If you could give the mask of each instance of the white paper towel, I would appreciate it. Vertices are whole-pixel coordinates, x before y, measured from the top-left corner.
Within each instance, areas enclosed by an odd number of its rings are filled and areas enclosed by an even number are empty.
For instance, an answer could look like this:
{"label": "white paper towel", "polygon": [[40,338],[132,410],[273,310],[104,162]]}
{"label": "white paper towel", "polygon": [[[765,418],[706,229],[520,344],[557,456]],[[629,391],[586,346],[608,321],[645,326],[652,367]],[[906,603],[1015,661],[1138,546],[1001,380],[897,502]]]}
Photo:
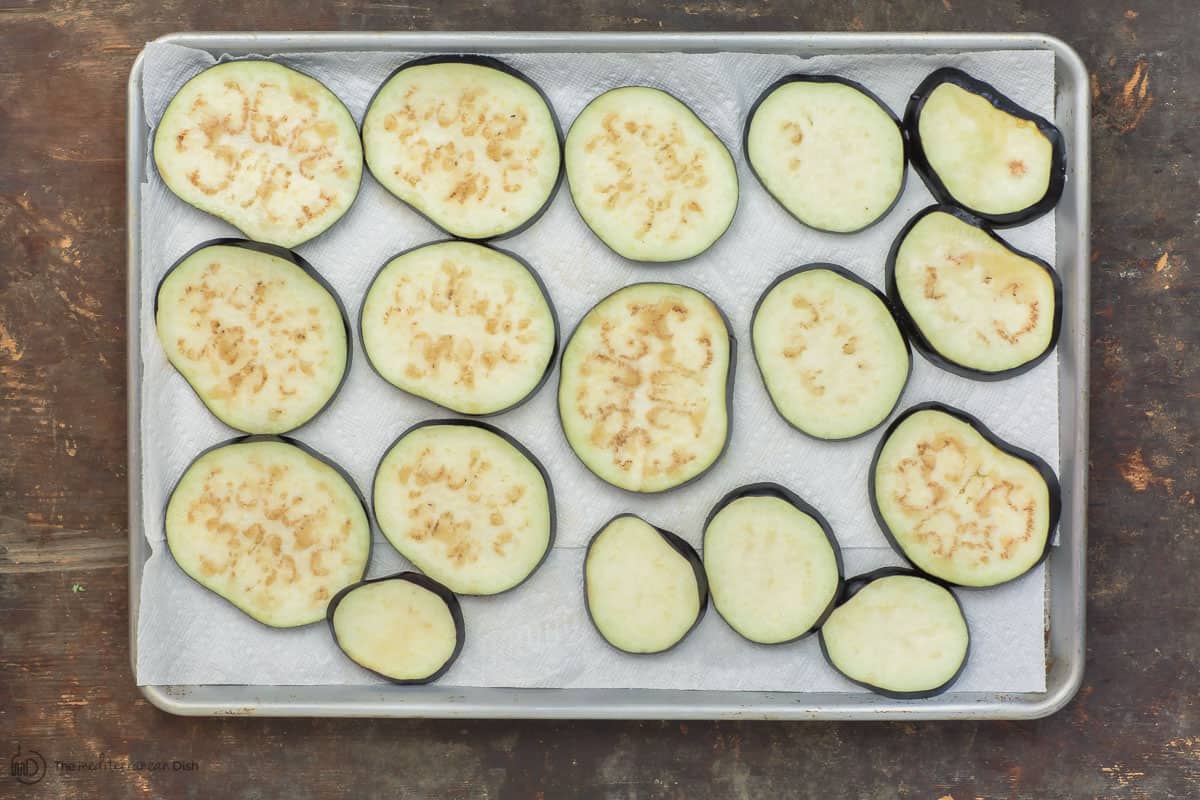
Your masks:
{"label": "white paper towel", "polygon": [[[527,405],[491,420],[533,450],[552,476],[559,510],[556,550],[530,582],[506,596],[464,599],[468,638],[461,659],[441,681],[449,685],[858,691],[823,665],[814,639],[771,649],[746,643],[712,612],[682,646],[664,656],[641,658],[616,653],[601,640],[585,618],[581,592],[581,548],[604,520],[630,510],[698,545],[703,518],[725,491],[752,481],[773,480],[792,488],[824,513],[846,551],[847,574],[897,561],[870,515],[866,471],[880,432],[845,443],[818,443],[789,428],[774,410],[761,384],[747,338],[754,301],[774,277],[789,268],[813,261],[838,262],[881,287],[885,254],[903,223],[932,199],[911,170],[901,200],[883,221],[858,235],[842,236],[811,231],[788,217],[750,175],[739,149],[745,113],[763,87],[791,72],[830,72],[863,82],[898,114],[920,79],[938,66],[957,65],[1046,117],[1053,115],[1053,55],[1045,51],[1012,51],[943,56],[853,55],[810,58],[753,54],[500,54],[544,89],[565,129],[588,100],[605,89],[628,84],[658,85],[681,98],[730,146],[738,165],[742,199],[730,230],[708,253],[681,265],[653,267],[627,263],[602,246],[577,216],[564,185],[541,221],[501,245],[525,258],[541,273],[566,336],[596,300],[631,282],[654,279],[689,284],[709,294],[730,318],[738,344],[732,442],[716,469],[687,487],[657,496],[635,497],[599,482],[572,455],[556,423],[554,377]],[[141,339],[144,527],[153,551],[143,573],[137,673],[139,683],[331,684],[377,682],[337,652],[323,626],[281,632],[263,628],[187,578],[164,551],[161,516],[171,487],[196,453],[236,434],[213,418],[168,363],[155,337],[152,310],[155,287],[168,267],[196,243],[237,231],[173,197],[148,163],[142,191]],[[972,661],[957,687],[967,691],[1039,691],[1044,689],[1044,568],[997,590],[961,592],[973,634]],[[333,406],[294,435],[342,465],[361,487],[369,487],[377,461],[398,433],[419,420],[454,415],[396,390],[370,371],[356,340],[351,373]],[[977,414],[1004,438],[1058,464],[1058,362],[1052,357],[1023,376],[997,383],[977,383],[942,372],[915,355],[913,373],[900,407],[935,398]],[[445,236],[365,176],[357,204],[331,231],[297,249],[337,290],[353,319],[377,267],[397,252]],[[313,53],[277,59],[322,80],[360,121],[378,84],[413,53]],[[152,127],[182,83],[215,60],[203,51],[160,43],[147,47],[143,84],[146,117]],[[1054,219],[1052,214],[1002,235],[1016,246],[1054,262]],[[408,566],[377,532],[370,575],[385,574]]]}

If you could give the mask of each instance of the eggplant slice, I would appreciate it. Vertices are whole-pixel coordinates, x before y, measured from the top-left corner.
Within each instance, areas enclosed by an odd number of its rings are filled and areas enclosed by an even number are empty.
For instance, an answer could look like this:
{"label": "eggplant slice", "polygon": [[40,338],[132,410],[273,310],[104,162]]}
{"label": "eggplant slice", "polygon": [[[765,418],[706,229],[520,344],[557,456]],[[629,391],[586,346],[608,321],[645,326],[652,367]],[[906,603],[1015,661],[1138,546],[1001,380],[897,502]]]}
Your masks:
{"label": "eggplant slice", "polygon": [[874,455],[869,478],[872,507],[878,523],[894,548],[920,571],[952,584],[979,587],[995,586],[1023,575],[1047,557],[1061,508],[1061,490],[1055,473],[1038,456],[1002,441],[972,415],[937,403],[922,403],[907,410],[888,427]]}
{"label": "eggplant slice", "polygon": [[263,60],[237,60],[217,64],[196,75],[181,88],[166,109],[154,135],[153,154],[158,173],[171,191],[193,207],[224,219],[252,239],[292,248],[324,232],[347,212],[355,200],[362,178],[363,154],[356,123],[344,104],[319,81],[275,62]]}
{"label": "eggplant slice", "polygon": [[544,560],[553,542],[555,522],[553,494],[547,473],[528,450],[502,431],[479,422],[459,420],[421,422],[401,435],[384,456],[375,475],[373,492],[375,513],[381,531],[397,550],[421,570],[456,593],[466,595],[492,595],[512,589],[529,577]]}
{"label": "eggplant slice", "polygon": [[726,231],[734,216],[738,200],[738,181],[734,162],[726,146],[685,104],[662,90],[633,85],[611,90],[591,100],[572,124],[565,143],[566,172],[573,202],[586,224],[604,244],[623,257],[641,262],[670,262],[688,259],[705,251]]}
{"label": "eggplant slice", "polygon": [[966,664],[970,646],[969,628],[959,601],[949,589],[910,570],[889,567],[852,578],[847,582],[846,599],[833,611],[820,630],[821,650],[831,666],[850,680],[881,695],[896,699],[919,699],[934,696],[946,690],[958,678]]}
{"label": "eggplant slice", "polygon": [[367,165],[373,176],[391,193],[453,237],[478,240],[514,235],[532,224],[548,206],[561,177],[561,133],[547,98],[530,79],[496,59],[474,56],[434,57],[417,59],[398,68],[377,91],[366,112],[362,133]]}
{"label": "eggplant slice", "polygon": [[926,358],[944,369],[977,380],[1000,380],[1028,371],[1047,357],[1056,345],[1061,326],[1062,284],[1057,274],[1045,261],[1011,247],[987,228],[981,220],[952,206],[932,206],[918,213],[899,234],[887,259],[887,292],[915,346]]}
{"label": "eggplant slice", "polygon": [[309,421],[328,405],[344,381],[349,366],[348,325],[342,305],[333,290],[305,260],[283,248],[235,239],[220,239],[200,245],[175,263],[160,283],[155,299],[156,332],[168,358],[214,415],[229,426],[248,433],[275,434],[291,431]]}
{"label": "eggplant slice", "polygon": [[450,590],[428,577],[414,572],[402,572],[397,574],[360,582],[342,589],[328,605],[327,620],[335,643],[355,663],[393,683],[409,685],[429,683],[444,675],[460,654],[465,640],[465,627],[459,600]]}
{"label": "eggplant slice", "polygon": [[792,426],[813,437],[830,440],[854,438],[882,424],[895,407],[911,372],[911,352],[885,297],[871,285],[844,268],[829,264],[811,264],[788,272],[776,279],[763,294],[755,308],[752,324],[753,351],[765,386],[777,410]]}
{"label": "eggplant slice", "polygon": [[171,555],[185,573],[259,622],[274,627],[295,627],[323,620],[329,600],[344,587],[363,579],[371,548],[371,530],[365,504],[349,477],[333,463],[299,443],[278,437],[250,436],[217,445],[194,460],[173,489],[165,514],[166,541]]}
{"label": "eggplant slice", "polygon": [[605,298],[585,315],[563,350],[558,399],[560,418],[568,443],[584,464],[600,478],[617,487],[636,492],[658,492],[679,486],[699,476],[716,462],[726,447],[730,430],[735,348],[728,324],[718,307],[701,292],[677,284],[647,283],[628,286]]}
{"label": "eggplant slice", "polygon": [[651,525],[635,515],[622,514],[609,521],[589,542],[584,564],[585,602],[589,616],[599,633],[615,648],[632,654],[653,654],[669,650],[685,638],[698,624],[707,607],[708,591],[703,565],[695,550],[679,536]]}
{"label": "eggplant slice", "polygon": [[828,75],[790,75],[776,82],[761,95],[750,111],[744,134],[744,147],[748,165],[767,191],[799,222],[819,230],[841,233],[857,232],[882,218],[896,203],[903,187],[906,171],[906,146],[899,119],[874,95],[855,81]]}
{"label": "eggplant slice", "polygon": [[513,255],[468,242],[448,241],[418,247],[393,258],[379,272],[365,297],[360,318],[364,349],[371,365],[384,379],[403,390],[459,413],[477,415],[499,413],[524,401],[542,385],[551,370],[558,337],[557,320],[543,285],[529,266]]}
{"label": "eggplant slice", "polygon": [[972,214],[1000,227],[1022,224],[1051,210],[1060,199],[1065,183],[1066,168],[1065,143],[1060,131],[1052,123],[1013,102],[992,86],[954,68],[942,68],[929,75],[914,92],[906,108],[904,122],[911,144],[913,165],[939,203],[959,205]]}
{"label": "eggplant slice", "polygon": [[842,590],[842,568],[839,548],[829,524],[821,514],[790,491],[776,484],[764,483],[742,487],[726,495],[708,515],[703,536],[703,562],[714,607],[733,629],[750,641],[763,644],[777,644],[797,640],[818,628],[834,607]]}

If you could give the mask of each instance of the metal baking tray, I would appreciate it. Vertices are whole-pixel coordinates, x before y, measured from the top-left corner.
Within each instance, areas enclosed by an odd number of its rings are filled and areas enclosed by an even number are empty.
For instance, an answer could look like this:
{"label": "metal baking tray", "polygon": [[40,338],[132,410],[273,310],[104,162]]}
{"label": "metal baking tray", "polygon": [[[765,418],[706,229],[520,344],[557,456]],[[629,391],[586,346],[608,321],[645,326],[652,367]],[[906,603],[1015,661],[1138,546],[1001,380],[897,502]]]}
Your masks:
{"label": "metal baking tray", "polygon": [[[348,686],[151,685],[139,687],[149,701],[165,711],[185,715],[514,718],[919,720],[924,719],[1016,719],[1045,717],[1063,707],[1079,689],[1084,667],[1086,510],[1089,385],[1089,78],[1079,55],[1061,40],[1041,34],[703,33],[177,33],[159,39],[219,54],[273,54],[308,51],[547,52],[761,52],[811,56],[842,53],[941,54],[991,50],[1047,50],[1055,55],[1056,96],[1054,121],[1068,141],[1068,182],[1056,210],[1057,242],[1056,265],[1064,284],[1063,330],[1059,342],[1060,475],[1063,497],[1059,544],[1048,558],[1047,691],[1020,694],[951,692],[926,700],[896,701],[869,693],[746,692],[621,689],[516,689],[456,687],[436,684],[416,687]],[[142,530],[140,396],[142,368],[138,347],[140,336],[140,185],[144,182],[149,131],[141,100],[142,56],[138,56],[128,80],[127,155],[128,284],[127,299],[130,650],[136,664],[141,572],[151,550]]]}

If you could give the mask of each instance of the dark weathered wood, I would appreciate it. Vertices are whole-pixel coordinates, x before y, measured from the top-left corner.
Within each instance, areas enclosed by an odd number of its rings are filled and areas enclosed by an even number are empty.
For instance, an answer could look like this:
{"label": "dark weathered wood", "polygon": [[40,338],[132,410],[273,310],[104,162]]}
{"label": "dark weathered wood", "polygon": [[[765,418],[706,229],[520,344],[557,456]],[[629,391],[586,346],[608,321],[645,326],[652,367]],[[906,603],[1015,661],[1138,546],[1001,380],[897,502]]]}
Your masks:
{"label": "dark weathered wood", "polygon": [[[41,751],[51,774],[31,788],[0,778],[0,796],[313,798],[341,794],[358,797],[851,798],[1187,798],[1200,796],[1200,615],[1197,429],[1200,422],[1200,317],[1196,147],[1200,139],[1200,18],[1193,0],[1149,0],[1129,6],[1092,0],[1047,1],[737,2],[698,0],[664,5],[622,0],[499,2],[235,2],[31,0],[0,4],[0,620],[0,745]],[[177,29],[552,29],[568,26],[616,30],[1040,30],[1060,35],[1080,50],[1092,71],[1094,98],[1094,274],[1089,655],[1085,688],[1068,709],[1044,722],[989,724],[783,724],[192,720],[165,716],[139,698],[128,663],[125,587],[123,93],[128,68],[144,41]],[[52,760],[93,761],[196,760],[195,771],[86,770],[59,775]]]}

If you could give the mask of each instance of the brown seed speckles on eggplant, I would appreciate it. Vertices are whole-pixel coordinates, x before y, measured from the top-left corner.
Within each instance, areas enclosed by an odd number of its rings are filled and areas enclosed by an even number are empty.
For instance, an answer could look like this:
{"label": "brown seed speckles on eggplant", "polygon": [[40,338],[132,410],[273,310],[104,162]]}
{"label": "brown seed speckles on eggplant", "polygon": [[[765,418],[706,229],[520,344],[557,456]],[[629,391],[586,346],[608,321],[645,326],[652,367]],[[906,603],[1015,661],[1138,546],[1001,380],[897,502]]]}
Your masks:
{"label": "brown seed speckles on eggplant", "polygon": [[1001,440],[977,419],[959,409],[928,401],[905,410],[888,428],[875,451],[868,478],[871,507],[881,530],[899,554],[925,573],[952,584],[981,587],[998,585],[1021,577],[1048,556],[1061,510],[1061,489],[1055,472],[1038,456]]}
{"label": "brown seed speckles on eggplant", "polygon": [[530,265],[513,254],[472,242],[446,241],[419,246],[393,257],[379,270],[363,302],[359,320],[364,350],[372,367],[382,378],[404,391],[460,413],[481,416],[507,411],[531,398],[550,375],[558,342],[558,320],[543,283]]}
{"label": "brown seed speckles on eggplant", "polygon": [[164,514],[167,549],[180,568],[197,582],[265,625],[284,628],[309,624],[322,618],[331,596],[349,584],[362,579],[371,549],[370,525],[365,503],[349,477],[336,465],[297,441],[275,436],[248,436],[220,444],[197,456],[173,488]]}
{"label": "brown seed speckles on eggplant", "polygon": [[379,528],[393,546],[423,572],[461,595],[491,595],[511,590],[529,578],[547,557],[553,542],[556,518],[553,492],[548,474],[530,451],[502,430],[480,422],[464,420],[433,420],[417,424],[402,434],[388,450],[378,466],[373,486],[373,503]]}
{"label": "brown seed speckles on eggplant", "polygon": [[588,469],[613,486],[636,492],[659,492],[680,486],[708,471],[724,452],[730,436],[732,392],[736,350],[728,322],[714,302],[699,291],[679,284],[645,283],[628,286],[603,299],[583,317],[563,349],[558,396],[559,417],[569,445]]}
{"label": "brown seed speckles on eggplant", "polygon": [[561,136],[556,118],[545,94],[527,77],[498,59],[481,56],[425,56],[402,65],[382,84],[368,106],[362,129],[366,163],[373,176],[391,193],[446,232],[460,239],[481,240],[513,236],[534,223],[546,210],[562,178]]}
{"label": "brown seed speckles on eggplant", "polygon": [[317,271],[296,253],[273,245],[238,239],[217,239],[200,244],[181,257],[164,275],[154,296],[156,332],[169,361],[217,418],[235,429],[258,434],[277,434],[291,431],[309,422],[331,404],[348,375],[352,351],[349,345],[349,324],[339,296]]}
{"label": "brown seed speckles on eggplant", "polygon": [[743,134],[743,151],[754,175],[773,198],[798,221],[815,229],[841,233],[854,233],[882,219],[899,199],[906,177],[907,147],[900,121],[883,102],[861,84],[838,76],[798,74],[783,77],[765,90],[750,108]]}
{"label": "brown seed speckles on eggplant", "polygon": [[157,171],[170,190],[190,205],[226,220],[252,239],[292,248],[316,236],[337,222],[352,206],[360,187],[363,163],[362,147],[355,122],[346,107],[329,89],[311,77],[276,62],[260,59],[239,59],[218,63],[197,74],[181,87],[164,112],[153,137],[153,156]]}
{"label": "brown seed speckles on eggplant", "polygon": [[1012,101],[995,87],[956,68],[946,67],[934,71],[916,88],[905,110],[904,126],[911,144],[912,165],[939,203],[955,204],[997,226],[1019,225],[1050,211],[1060,199],[1066,180],[1066,155],[1063,135],[1051,122]]}
{"label": "brown seed speckles on eggplant", "polygon": [[898,233],[886,261],[887,294],[895,308],[899,322],[918,351],[935,365],[964,377],[988,381],[1001,380],[1026,372],[1045,360],[1056,346],[1062,323],[1062,283],[1056,271],[1042,259],[1016,249],[995,234],[984,221],[955,206],[935,205],[922,210]]}
{"label": "brown seed speckles on eggplant", "polygon": [[731,224],[738,201],[738,180],[734,163],[726,146],[706,124],[681,101],[661,90],[642,86],[628,86],[609,90],[590,101],[573,122],[564,146],[567,179],[574,205],[589,228],[607,246],[622,257],[641,262],[673,262],[695,257],[712,246]]}
{"label": "brown seed speckles on eggplant", "polygon": [[890,302],[879,290],[842,266],[817,263],[792,269],[775,279],[764,291],[754,309],[751,326],[753,352],[761,376],[776,410],[794,427],[808,435],[825,440],[843,440],[858,437],[881,425],[898,403],[911,371],[911,351]]}

